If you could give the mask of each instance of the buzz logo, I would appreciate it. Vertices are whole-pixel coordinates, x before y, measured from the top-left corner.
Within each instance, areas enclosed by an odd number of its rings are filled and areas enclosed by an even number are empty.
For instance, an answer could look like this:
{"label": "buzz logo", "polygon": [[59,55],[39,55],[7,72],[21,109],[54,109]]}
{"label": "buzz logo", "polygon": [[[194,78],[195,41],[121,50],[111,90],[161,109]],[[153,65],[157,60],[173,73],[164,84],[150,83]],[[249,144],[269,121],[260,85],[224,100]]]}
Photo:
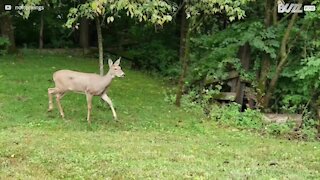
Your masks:
{"label": "buzz logo", "polygon": [[315,5],[304,5],[304,6],[301,4],[290,3],[286,3],[282,0],[278,0],[278,13],[303,13],[305,11],[315,11]]}
{"label": "buzz logo", "polygon": [[282,0],[278,0],[278,13],[301,13],[303,12],[302,8],[302,4],[286,3]]}

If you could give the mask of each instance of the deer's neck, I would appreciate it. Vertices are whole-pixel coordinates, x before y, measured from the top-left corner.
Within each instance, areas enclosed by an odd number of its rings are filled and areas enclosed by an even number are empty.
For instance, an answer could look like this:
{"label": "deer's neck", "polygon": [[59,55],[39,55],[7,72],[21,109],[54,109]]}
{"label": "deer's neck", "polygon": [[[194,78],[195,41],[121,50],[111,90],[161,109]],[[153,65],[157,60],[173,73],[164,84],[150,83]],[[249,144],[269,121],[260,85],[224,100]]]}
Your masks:
{"label": "deer's neck", "polygon": [[110,69],[107,74],[103,76],[103,80],[104,78],[103,83],[106,88],[107,87],[111,84],[112,80],[115,76],[111,73]]}

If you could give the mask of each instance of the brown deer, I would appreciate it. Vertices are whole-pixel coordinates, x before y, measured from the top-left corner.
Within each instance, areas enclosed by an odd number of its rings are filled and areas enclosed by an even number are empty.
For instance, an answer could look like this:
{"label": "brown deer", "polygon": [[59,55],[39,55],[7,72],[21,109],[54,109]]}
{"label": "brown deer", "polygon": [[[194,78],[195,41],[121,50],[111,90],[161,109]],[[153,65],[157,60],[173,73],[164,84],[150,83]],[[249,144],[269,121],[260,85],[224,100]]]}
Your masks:
{"label": "brown deer", "polygon": [[53,79],[55,83],[55,88],[48,88],[49,106],[48,111],[52,111],[53,107],[52,99],[52,95],[56,95],[56,100],[59,110],[61,117],[64,118],[64,113],[60,101],[66,92],[72,92],[81,93],[86,95],[87,103],[87,120],[90,125],[91,123],[90,117],[92,106],[92,96],[100,96],[104,101],[108,103],[112,111],[114,119],[117,120],[117,116],[112,103],[111,99],[107,96],[106,92],[112,81],[113,77],[124,77],[125,75],[120,66],[120,57],[114,64],[111,59],[108,60],[109,70],[107,74],[103,76],[97,74],[91,73],[86,73],[68,70],[62,70],[56,71],[53,75]]}

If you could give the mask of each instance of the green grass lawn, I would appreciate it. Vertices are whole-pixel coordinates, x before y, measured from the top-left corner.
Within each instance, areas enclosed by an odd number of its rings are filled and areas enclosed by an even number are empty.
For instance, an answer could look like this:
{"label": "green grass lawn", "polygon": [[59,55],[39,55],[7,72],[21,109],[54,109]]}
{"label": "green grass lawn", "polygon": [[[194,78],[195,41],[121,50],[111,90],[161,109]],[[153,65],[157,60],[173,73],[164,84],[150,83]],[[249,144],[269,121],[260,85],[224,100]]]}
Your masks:
{"label": "green grass lawn", "polygon": [[56,55],[40,55],[28,53],[24,57],[6,56],[0,56],[0,179],[104,179],[108,178],[117,179],[289,179],[320,179],[320,144],[316,142],[308,142],[290,141],[261,136],[257,134],[230,128],[220,128],[212,122],[203,119],[201,112],[186,111],[174,107],[164,101],[166,88],[165,84],[160,78],[152,77],[140,72],[130,70],[124,59],[122,67],[126,74],[126,78],[114,80],[109,91],[109,95],[115,106],[120,122],[113,121],[111,110],[97,97],[93,99],[92,126],[88,126],[86,119],[86,100],[84,95],[78,94],[67,94],[62,100],[66,118],[65,122],[60,118],[56,105],[53,112],[47,113],[48,103],[47,88],[53,87],[52,76],[53,72],[60,69],[69,69],[87,72],[98,72],[97,60],[93,59]]}

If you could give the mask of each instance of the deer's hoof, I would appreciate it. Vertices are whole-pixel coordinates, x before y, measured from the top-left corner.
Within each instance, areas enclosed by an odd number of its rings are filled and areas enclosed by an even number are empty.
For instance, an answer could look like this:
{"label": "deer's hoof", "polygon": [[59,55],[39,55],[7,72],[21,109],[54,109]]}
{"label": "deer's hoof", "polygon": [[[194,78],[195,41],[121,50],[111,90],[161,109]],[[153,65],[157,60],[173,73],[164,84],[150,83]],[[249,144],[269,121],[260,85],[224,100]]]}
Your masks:
{"label": "deer's hoof", "polygon": [[50,108],[46,111],[48,112],[52,112],[53,108]]}

